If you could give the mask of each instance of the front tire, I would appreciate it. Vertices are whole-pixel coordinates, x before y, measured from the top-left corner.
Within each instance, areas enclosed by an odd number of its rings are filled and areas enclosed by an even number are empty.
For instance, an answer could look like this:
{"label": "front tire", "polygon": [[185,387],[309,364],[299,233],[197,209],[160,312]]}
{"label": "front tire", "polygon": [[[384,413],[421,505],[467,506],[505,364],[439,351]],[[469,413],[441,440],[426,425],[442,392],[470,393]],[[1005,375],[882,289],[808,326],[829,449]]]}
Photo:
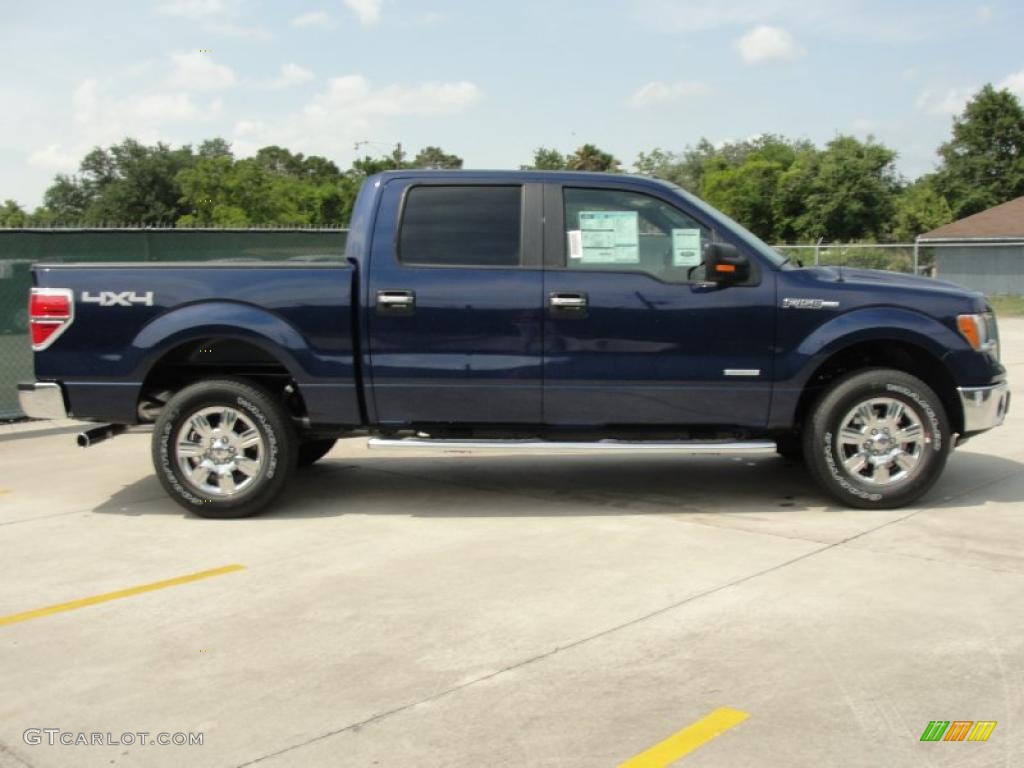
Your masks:
{"label": "front tire", "polygon": [[160,413],[153,432],[152,456],[157,476],[167,493],[180,505],[202,517],[224,519],[250,516],[261,510],[281,493],[295,469],[298,449],[298,438],[284,405],[265,390],[243,379],[224,378],[195,383],[175,394]]}
{"label": "front tire", "polygon": [[332,449],[336,442],[336,438],[328,438],[324,439],[316,439],[304,440],[299,444],[298,453],[298,467],[302,468],[313,464],[321,459]]}
{"label": "front tire", "polygon": [[804,428],[804,457],[812,476],[831,496],[847,506],[868,509],[896,508],[913,502],[929,490],[941,474],[953,444],[948,418],[940,399],[930,387],[918,378],[898,370],[879,368],[853,373],[836,381],[816,403]]}

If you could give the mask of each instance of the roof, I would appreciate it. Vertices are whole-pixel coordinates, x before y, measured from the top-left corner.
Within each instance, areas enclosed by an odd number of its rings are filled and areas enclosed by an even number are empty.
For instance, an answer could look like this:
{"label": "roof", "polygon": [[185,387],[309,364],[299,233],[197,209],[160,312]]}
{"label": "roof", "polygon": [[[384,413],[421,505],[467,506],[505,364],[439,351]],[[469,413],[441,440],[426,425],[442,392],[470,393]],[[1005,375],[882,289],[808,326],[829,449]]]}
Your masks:
{"label": "roof", "polygon": [[921,235],[919,240],[970,239],[1024,239],[1024,195],[1015,199],[945,225]]}
{"label": "roof", "polygon": [[610,182],[619,183],[626,181],[643,186],[663,188],[673,186],[666,182],[652,177],[634,174],[556,170],[475,170],[453,169],[404,169],[381,172],[369,178],[385,180],[407,178],[440,180],[460,180],[480,183],[521,182],[579,184],[588,182],[597,184]]}

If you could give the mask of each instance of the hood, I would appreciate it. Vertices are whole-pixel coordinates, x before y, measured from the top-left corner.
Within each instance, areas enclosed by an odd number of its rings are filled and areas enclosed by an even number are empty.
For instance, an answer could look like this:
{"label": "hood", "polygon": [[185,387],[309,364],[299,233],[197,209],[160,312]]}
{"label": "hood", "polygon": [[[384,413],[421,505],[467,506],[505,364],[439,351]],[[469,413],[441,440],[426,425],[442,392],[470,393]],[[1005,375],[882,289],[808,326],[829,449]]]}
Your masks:
{"label": "hood", "polygon": [[882,270],[839,267],[810,267],[806,269],[813,273],[819,280],[835,283],[843,282],[866,286],[880,285],[924,291],[947,293],[954,293],[960,296],[971,297],[979,294],[951,282],[931,278]]}

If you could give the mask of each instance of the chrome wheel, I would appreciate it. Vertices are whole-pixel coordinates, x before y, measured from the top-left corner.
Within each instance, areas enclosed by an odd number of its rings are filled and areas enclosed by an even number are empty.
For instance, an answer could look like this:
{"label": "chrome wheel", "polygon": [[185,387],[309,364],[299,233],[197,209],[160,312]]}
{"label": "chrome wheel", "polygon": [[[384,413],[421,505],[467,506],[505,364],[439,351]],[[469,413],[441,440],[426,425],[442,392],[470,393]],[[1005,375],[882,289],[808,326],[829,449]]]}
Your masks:
{"label": "chrome wheel", "polygon": [[919,468],[926,443],[926,436],[921,417],[912,407],[902,401],[887,397],[877,397],[862,402],[849,411],[842,419],[836,441],[836,450],[842,467],[849,476],[868,485],[887,486],[903,482],[913,476]]}
{"label": "chrome wheel", "polygon": [[200,409],[187,418],[178,431],[173,446],[176,461],[184,480],[196,490],[208,496],[225,498],[240,494],[256,481],[264,466],[265,451],[264,438],[249,416],[233,407],[217,406]]}

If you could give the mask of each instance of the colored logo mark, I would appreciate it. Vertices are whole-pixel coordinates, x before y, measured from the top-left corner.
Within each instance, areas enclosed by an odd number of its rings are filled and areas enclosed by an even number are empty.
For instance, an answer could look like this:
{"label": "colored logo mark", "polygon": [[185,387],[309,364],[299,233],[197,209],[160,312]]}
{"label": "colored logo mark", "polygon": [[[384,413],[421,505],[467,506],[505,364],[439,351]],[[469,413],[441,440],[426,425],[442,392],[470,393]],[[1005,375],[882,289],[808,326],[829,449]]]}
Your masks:
{"label": "colored logo mark", "polygon": [[987,741],[998,721],[929,721],[919,741]]}

